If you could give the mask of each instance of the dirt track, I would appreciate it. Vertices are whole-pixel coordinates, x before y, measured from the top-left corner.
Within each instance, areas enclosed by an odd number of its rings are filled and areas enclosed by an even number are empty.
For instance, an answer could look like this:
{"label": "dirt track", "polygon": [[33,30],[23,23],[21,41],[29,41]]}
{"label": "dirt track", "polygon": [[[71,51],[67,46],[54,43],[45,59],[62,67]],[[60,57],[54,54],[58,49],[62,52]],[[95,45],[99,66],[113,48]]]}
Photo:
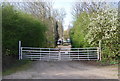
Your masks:
{"label": "dirt track", "polygon": [[80,61],[70,61],[66,62],[68,61],[63,62],[65,61],[58,62],[60,61],[54,62],[48,62],[34,61],[30,67],[29,69],[23,71],[17,72],[13,74],[5,76],[3,76],[3,79],[118,79],[117,73],[118,75],[118,70],[117,66],[95,66],[84,63]]}

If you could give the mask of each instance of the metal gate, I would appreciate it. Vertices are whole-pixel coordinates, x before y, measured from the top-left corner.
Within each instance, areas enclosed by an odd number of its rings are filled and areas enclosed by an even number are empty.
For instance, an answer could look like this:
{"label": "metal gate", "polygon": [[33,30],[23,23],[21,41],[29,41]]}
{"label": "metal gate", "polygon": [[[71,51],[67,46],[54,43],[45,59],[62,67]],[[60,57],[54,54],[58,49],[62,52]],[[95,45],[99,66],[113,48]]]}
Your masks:
{"label": "metal gate", "polygon": [[21,42],[19,42],[19,60],[24,59],[36,60],[47,61],[65,61],[80,60],[100,60],[101,58],[100,52],[100,48],[98,47],[81,48],[43,48],[27,47],[21,47]]}

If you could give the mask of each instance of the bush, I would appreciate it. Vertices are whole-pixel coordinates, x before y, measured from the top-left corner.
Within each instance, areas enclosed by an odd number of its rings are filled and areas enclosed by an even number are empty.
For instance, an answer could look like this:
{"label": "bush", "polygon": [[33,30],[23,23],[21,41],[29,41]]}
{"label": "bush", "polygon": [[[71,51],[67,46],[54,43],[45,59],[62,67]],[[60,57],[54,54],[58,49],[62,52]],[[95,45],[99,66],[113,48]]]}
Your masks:
{"label": "bush", "polygon": [[80,13],[79,18],[78,16],[74,22],[74,25],[72,29],[71,28],[71,33],[70,33],[72,41],[72,46],[75,47],[83,47],[90,46],[97,47],[99,46],[99,42],[101,39],[101,46],[102,50],[101,48],[102,54],[102,61],[108,62],[117,63],[116,61],[118,60],[120,47],[119,42],[119,28],[118,15],[117,11],[118,12],[116,8],[115,9],[111,7],[110,7],[106,9],[102,8],[104,9],[100,10],[98,8],[97,12],[91,12],[91,13],[86,11],[86,12],[84,11]]}
{"label": "bush", "polygon": [[75,47],[89,47],[90,46],[86,40],[85,41],[85,36],[87,32],[87,29],[86,29],[88,26],[90,22],[90,21],[86,12],[82,12],[84,13],[81,13],[79,17],[78,17],[74,23],[74,27],[70,30],[70,37],[72,41],[72,46]]}
{"label": "bush", "polygon": [[2,39],[3,43],[2,41],[3,51],[3,55],[10,55],[17,56],[18,54],[18,41],[21,40],[23,44],[21,45],[24,46],[41,47],[45,47],[45,43],[44,45],[46,39],[45,36],[45,31],[47,30],[45,25],[40,21],[36,19],[29,14],[15,10],[13,6],[7,5],[3,5],[2,10],[2,37],[3,37]]}

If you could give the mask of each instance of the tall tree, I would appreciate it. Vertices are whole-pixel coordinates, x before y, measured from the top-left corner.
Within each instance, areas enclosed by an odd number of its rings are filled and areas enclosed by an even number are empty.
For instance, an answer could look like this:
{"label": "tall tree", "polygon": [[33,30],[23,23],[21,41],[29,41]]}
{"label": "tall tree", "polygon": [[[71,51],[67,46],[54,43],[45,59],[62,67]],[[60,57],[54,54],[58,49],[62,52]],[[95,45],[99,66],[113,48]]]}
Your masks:
{"label": "tall tree", "polygon": [[[73,45],[85,45],[81,43],[83,42],[78,42],[82,39],[84,39],[84,41],[87,41],[90,45],[91,46],[98,46],[99,41],[102,40],[102,60],[110,59],[115,60],[113,59],[117,58],[119,52],[117,47],[119,47],[119,40],[118,42],[119,37],[118,30],[119,32],[118,20],[118,14],[117,7],[113,6],[116,5],[118,5],[117,4],[102,2],[89,2],[91,3],[83,2],[78,2],[77,5],[75,3],[73,10],[75,12],[74,16],[75,20],[74,22],[74,26],[71,30],[71,36],[73,43]],[[86,17],[85,15],[86,13]]]}

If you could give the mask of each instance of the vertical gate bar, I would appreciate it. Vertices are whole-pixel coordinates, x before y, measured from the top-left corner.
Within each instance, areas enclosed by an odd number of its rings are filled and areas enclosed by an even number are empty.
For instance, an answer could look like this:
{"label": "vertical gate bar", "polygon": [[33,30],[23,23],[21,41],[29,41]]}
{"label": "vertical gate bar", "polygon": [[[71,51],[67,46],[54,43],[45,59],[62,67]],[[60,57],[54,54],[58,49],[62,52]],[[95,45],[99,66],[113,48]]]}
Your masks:
{"label": "vertical gate bar", "polygon": [[79,48],[78,51],[78,58],[80,61],[79,54]]}
{"label": "vertical gate bar", "polygon": [[30,59],[31,60],[35,59],[31,57],[34,57],[31,55],[34,55],[30,53],[32,52],[29,52],[31,56]]}
{"label": "vertical gate bar", "polygon": [[89,51],[90,53],[89,48],[87,48],[87,56],[88,60],[90,60],[89,55]]}
{"label": "vertical gate bar", "polygon": [[96,60],[99,60],[99,47],[95,47],[97,48],[96,51]]}
{"label": "vertical gate bar", "polygon": [[59,48],[59,62],[61,59],[61,52]]}
{"label": "vertical gate bar", "polygon": [[59,62],[60,60],[60,50],[59,52]]}
{"label": "vertical gate bar", "polygon": [[70,60],[70,49],[68,49],[69,58]]}
{"label": "vertical gate bar", "polygon": [[41,48],[40,51],[40,59],[38,60],[41,60]]}
{"label": "vertical gate bar", "polygon": [[69,50],[70,60],[72,60],[71,57],[71,52],[70,54],[71,49],[71,47]]}
{"label": "vertical gate bar", "polygon": [[49,50],[49,60],[47,61],[50,61],[50,47]]}
{"label": "vertical gate bar", "polygon": [[90,52],[88,48],[88,60],[90,60]]}
{"label": "vertical gate bar", "polygon": [[78,60],[80,60],[80,56],[79,49],[77,47],[78,51]]}
{"label": "vertical gate bar", "polygon": [[21,41],[19,41],[19,61],[21,58],[20,59],[21,56]]}
{"label": "vertical gate bar", "polygon": [[97,58],[99,61],[99,47],[97,47]]}

